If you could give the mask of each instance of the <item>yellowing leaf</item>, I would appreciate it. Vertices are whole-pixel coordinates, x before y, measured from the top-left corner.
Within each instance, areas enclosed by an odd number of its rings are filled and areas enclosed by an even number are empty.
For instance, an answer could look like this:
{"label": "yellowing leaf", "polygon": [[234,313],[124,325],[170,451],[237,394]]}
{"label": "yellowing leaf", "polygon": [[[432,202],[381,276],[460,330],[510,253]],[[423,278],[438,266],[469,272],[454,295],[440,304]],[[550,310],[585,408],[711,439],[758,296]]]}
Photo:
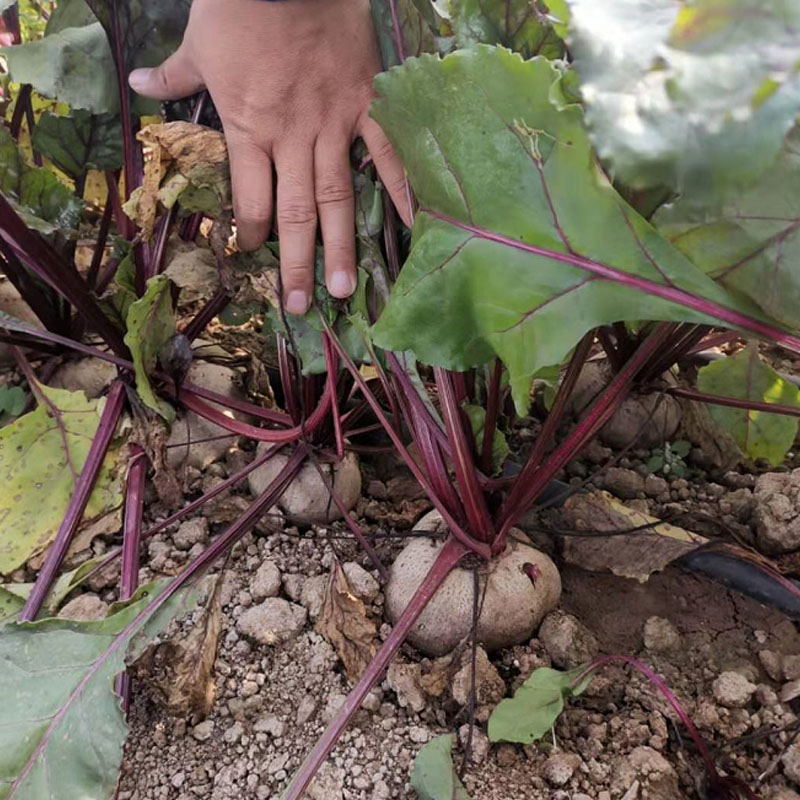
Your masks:
{"label": "yellowing leaf", "polygon": [[[748,348],[733,356],[713,362],[699,371],[697,380],[698,388],[703,392],[737,399],[779,404],[800,408],[800,389],[783,378],[760,358],[757,345],[751,344]],[[782,463],[798,432],[798,418],[764,411],[709,405],[710,415],[718,425],[732,434],[742,451],[752,459],[764,458],[774,465]]]}
{"label": "yellowing leaf", "polygon": [[145,239],[151,238],[160,206],[170,209],[179,201],[187,212],[202,212],[210,216],[217,216],[231,208],[231,190],[227,148],[223,134],[209,128],[184,122],[151,125],[140,131],[137,138],[143,143],[145,149],[144,184],[133,193],[124,210],[137,222]]}
{"label": "yellowing leaf", "polygon": [[[21,566],[32,556],[42,551],[53,539],[59,527],[74,489],[75,477],[80,473],[99,425],[102,401],[86,399],[83,393],[40,387],[59,414],[57,420],[46,403],[40,404],[37,409],[0,430],[0,574],[8,574]],[[112,448],[105,460],[85,513],[87,518],[94,518],[121,504],[120,448]]]}

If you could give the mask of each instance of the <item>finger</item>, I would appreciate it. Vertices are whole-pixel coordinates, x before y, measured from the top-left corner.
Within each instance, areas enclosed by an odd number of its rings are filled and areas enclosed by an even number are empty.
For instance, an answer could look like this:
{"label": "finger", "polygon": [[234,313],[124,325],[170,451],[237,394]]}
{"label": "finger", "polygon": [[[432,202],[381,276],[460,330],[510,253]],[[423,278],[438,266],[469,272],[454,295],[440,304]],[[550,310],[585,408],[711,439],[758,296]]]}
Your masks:
{"label": "finger", "polygon": [[151,69],[137,69],[132,71],[129,77],[129,82],[132,89],[141,95],[160,100],[175,100],[195,94],[204,88],[203,80],[195,69],[186,49],[183,45],[180,49],[158,67]]}
{"label": "finger", "polygon": [[404,223],[410,227],[413,221],[410,204],[411,196],[404,168],[393,147],[378,124],[371,118],[365,117],[361,127],[360,134],[366,144],[382,182],[387,190]]}
{"label": "finger", "polygon": [[315,153],[315,195],[324,247],[325,273],[328,290],[334,297],[343,298],[349,297],[356,288],[356,266],[354,193],[349,164],[349,140],[346,135],[334,141],[318,141]]}
{"label": "finger", "polygon": [[242,251],[252,251],[258,249],[266,240],[270,232],[273,214],[272,177],[272,163],[267,153],[253,142],[236,136],[229,136],[228,140],[235,221],[237,230],[237,243]]}
{"label": "finger", "polygon": [[314,280],[314,261],[316,241],[317,215],[314,190],[313,146],[300,144],[276,153],[277,189],[277,216],[280,244],[281,275],[286,310],[294,314],[304,314],[310,306]]}

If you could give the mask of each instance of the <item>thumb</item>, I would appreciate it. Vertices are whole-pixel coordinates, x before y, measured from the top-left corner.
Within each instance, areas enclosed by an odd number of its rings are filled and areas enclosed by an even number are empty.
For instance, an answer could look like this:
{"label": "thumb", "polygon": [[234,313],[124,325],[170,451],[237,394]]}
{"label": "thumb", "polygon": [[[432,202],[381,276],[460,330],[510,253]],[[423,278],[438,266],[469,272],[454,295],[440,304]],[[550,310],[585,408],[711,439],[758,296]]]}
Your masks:
{"label": "thumb", "polygon": [[203,80],[195,70],[190,60],[185,54],[185,49],[181,48],[158,67],[150,69],[137,69],[130,72],[129,83],[132,89],[143,96],[159,100],[177,100],[195,94],[204,88]]}

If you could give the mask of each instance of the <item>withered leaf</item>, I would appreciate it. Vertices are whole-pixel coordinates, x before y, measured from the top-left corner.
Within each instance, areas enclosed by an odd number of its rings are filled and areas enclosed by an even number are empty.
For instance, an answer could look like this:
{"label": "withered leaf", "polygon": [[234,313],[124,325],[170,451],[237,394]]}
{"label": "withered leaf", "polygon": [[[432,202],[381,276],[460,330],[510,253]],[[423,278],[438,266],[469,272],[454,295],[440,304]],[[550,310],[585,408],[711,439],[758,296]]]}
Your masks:
{"label": "withered leaf", "polygon": [[231,189],[227,147],[223,133],[184,121],[146,126],[136,135],[145,147],[145,159],[143,184],[133,192],[124,210],[141,228],[143,238],[148,239],[152,236],[160,205],[169,210],[179,201],[187,212],[202,212],[215,218],[231,208]]}
{"label": "withered leaf", "polygon": [[367,617],[364,603],[352,593],[345,574],[338,560],[334,560],[321,614],[315,628],[316,632],[325,637],[334,647],[344,666],[348,679],[355,681],[361,676],[376,652],[377,627],[375,622]]}
{"label": "withered leaf", "polygon": [[600,536],[594,537],[568,536],[564,538],[564,560],[591,571],[609,571],[616,575],[645,582],[651,574],[663,570],[669,563],[707,542],[704,537],[628,508],[604,491],[574,495],[567,500],[558,515],[559,527],[580,531],[604,533],[623,532],[653,523],[653,527],[632,533],[622,533],[617,537]]}
{"label": "withered leaf", "polygon": [[131,668],[132,673],[149,687],[154,697],[166,707],[169,714],[176,717],[191,717],[194,723],[206,717],[212,709],[216,693],[216,684],[213,674],[222,622],[222,577],[225,572],[220,572],[215,581],[213,590],[200,619],[188,634],[180,641],[168,641],[148,647]]}

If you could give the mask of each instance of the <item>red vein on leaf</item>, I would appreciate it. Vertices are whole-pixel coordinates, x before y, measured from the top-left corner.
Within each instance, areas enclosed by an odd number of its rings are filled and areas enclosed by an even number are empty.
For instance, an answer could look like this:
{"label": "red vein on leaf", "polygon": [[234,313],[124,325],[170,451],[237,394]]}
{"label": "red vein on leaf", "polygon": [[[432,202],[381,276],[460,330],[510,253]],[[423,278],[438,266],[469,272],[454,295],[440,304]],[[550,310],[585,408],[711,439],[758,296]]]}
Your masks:
{"label": "red vein on leaf", "polygon": [[421,210],[435,218],[473,234],[477,237],[519,250],[548,258],[589,272],[602,279],[641,291],[723,321],[733,326],[748,330],[759,336],[771,339],[793,352],[800,353],[800,339],[770,324],[748,316],[741,312],[726,307],[673,286],[666,286],[597,261],[574,254],[555,251],[544,247],[528,244],[504,235],[491,232],[478,226],[469,224],[429,209]]}

